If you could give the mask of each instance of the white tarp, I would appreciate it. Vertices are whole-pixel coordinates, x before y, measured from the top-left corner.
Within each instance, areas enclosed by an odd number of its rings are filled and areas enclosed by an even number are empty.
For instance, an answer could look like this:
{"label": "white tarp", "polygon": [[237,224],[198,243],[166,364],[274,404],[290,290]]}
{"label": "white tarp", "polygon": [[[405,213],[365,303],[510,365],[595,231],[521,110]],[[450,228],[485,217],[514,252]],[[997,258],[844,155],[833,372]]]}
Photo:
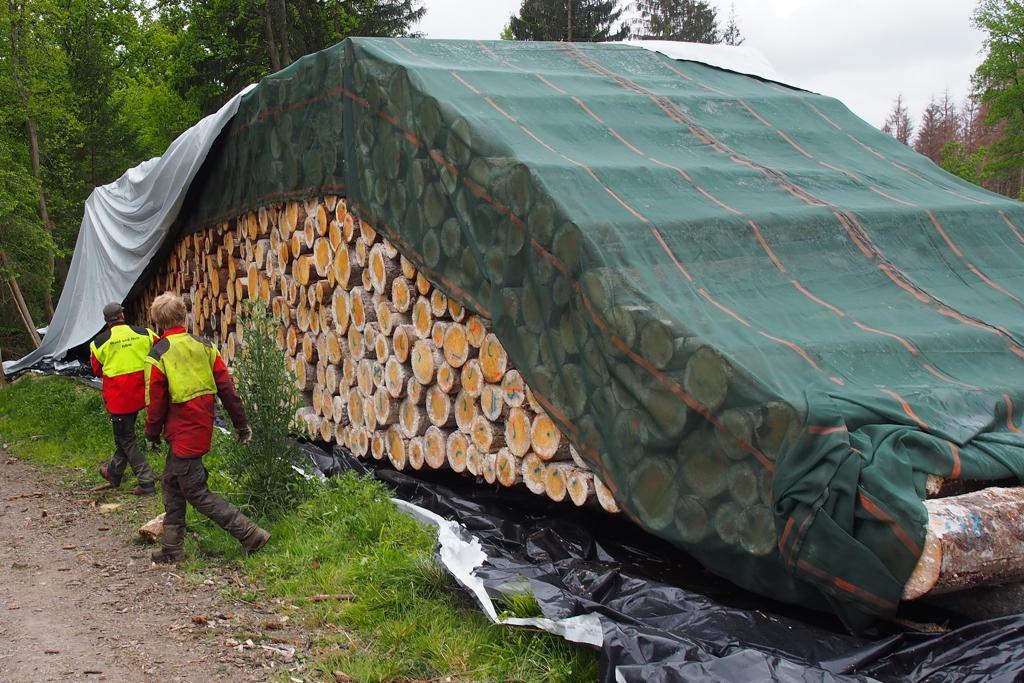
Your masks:
{"label": "white tarp", "polygon": [[774,67],[759,50],[745,45],[733,46],[721,44],[706,44],[658,40],[625,40],[620,43],[657,52],[675,60],[692,61],[722,69],[781,83],[800,89],[800,85],[784,75],[778,73]]}
{"label": "white tarp", "polygon": [[[439,556],[443,565],[463,588],[473,596],[492,623],[540,629],[571,641],[600,648],[604,642],[603,631],[599,614],[589,613],[562,619],[551,619],[544,617],[504,617],[500,615],[482,580],[474,573],[488,558],[479,541],[461,525],[414,504],[393,497],[392,502],[402,511],[425,523],[436,526],[438,531]],[[529,593],[528,583],[519,587],[518,594]]]}
{"label": "white tarp", "polygon": [[103,326],[102,307],[109,302],[122,302],[161,246],[179,211],[186,193],[218,134],[236,112],[241,97],[254,86],[250,85],[213,114],[207,116],[174,140],[162,156],[147,161],[129,170],[113,183],[96,188],[87,200],[70,270],[54,315],[40,347],[20,360],[4,365],[5,372],[14,372],[27,368],[46,357],[59,358],[68,350],[90,340]]}

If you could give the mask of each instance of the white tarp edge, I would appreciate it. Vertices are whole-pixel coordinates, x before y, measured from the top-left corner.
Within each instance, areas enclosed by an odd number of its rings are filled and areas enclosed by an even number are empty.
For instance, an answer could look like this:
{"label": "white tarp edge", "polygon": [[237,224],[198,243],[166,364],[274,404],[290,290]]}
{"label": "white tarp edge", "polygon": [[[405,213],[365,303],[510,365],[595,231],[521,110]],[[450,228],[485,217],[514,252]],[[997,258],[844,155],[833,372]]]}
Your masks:
{"label": "white tarp edge", "polygon": [[599,616],[593,613],[557,620],[542,617],[530,618],[501,618],[481,579],[475,576],[474,570],[483,564],[487,557],[478,540],[457,523],[443,518],[432,512],[408,502],[397,499],[392,499],[399,509],[421,521],[437,527],[441,562],[455,578],[457,582],[470,592],[488,617],[493,623],[537,628],[562,637],[573,642],[599,647],[603,645],[603,633]]}
{"label": "white tarp edge", "polygon": [[711,66],[800,88],[799,84],[777,72],[775,68],[759,50],[746,45],[732,46],[721,44],[705,44],[673,41],[651,40],[627,40],[620,43],[664,54],[671,59],[698,62]]}
{"label": "white tarp edge", "polygon": [[70,270],[54,315],[40,347],[20,360],[4,365],[5,372],[14,372],[27,368],[47,357],[58,359],[68,350],[91,339],[103,326],[102,307],[109,302],[122,302],[163,243],[179,211],[186,193],[220,131],[235,114],[242,96],[254,86],[250,85],[235,96],[218,111],[204,118],[173,141],[164,154],[130,169],[114,182],[95,189],[87,200]]}

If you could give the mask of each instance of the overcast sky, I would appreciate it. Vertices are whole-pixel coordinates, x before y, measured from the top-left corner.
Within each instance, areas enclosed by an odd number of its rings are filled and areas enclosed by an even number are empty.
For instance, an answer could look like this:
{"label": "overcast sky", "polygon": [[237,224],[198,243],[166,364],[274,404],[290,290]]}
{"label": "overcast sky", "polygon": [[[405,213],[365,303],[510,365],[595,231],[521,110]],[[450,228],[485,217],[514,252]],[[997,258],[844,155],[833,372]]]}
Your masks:
{"label": "overcast sky", "polygon": [[[940,97],[947,88],[958,102],[969,92],[971,75],[979,63],[983,37],[969,22],[977,0],[735,0],[736,14],[747,45],[758,49],[784,78],[810,90],[837,97],[868,122],[880,127],[897,93],[902,92],[916,122],[931,96]],[[521,0],[423,0],[428,13],[417,29],[434,38],[463,38],[496,39]],[[723,21],[728,12],[729,0],[715,0]]]}

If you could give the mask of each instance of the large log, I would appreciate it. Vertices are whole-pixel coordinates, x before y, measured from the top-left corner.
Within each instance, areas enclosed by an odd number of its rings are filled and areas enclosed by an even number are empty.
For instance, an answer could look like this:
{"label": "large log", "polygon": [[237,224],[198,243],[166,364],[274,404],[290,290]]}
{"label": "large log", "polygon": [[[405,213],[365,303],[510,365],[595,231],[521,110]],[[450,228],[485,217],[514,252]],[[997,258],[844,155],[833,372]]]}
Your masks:
{"label": "large log", "polygon": [[928,500],[924,502],[929,518],[923,551],[913,573],[904,588],[903,599],[912,600],[978,586],[1024,580],[1024,487],[1012,488],[990,488],[964,495]]}

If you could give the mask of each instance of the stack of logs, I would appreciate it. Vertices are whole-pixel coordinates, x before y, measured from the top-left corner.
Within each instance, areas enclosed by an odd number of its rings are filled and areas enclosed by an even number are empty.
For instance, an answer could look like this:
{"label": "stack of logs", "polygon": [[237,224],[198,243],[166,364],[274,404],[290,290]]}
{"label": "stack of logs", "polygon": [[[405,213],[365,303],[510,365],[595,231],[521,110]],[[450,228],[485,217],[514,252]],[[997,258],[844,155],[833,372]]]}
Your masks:
{"label": "stack of logs", "polygon": [[489,321],[451,301],[373,228],[349,212],[344,198],[328,197],[271,205],[178,240],[165,266],[136,303],[135,315],[142,320],[153,297],[166,290],[181,293],[189,305],[189,330],[217,340],[228,363],[236,355],[241,330],[235,327],[246,301],[263,300],[280,323],[277,341],[308,401],[297,417],[311,437],[341,444],[360,457],[387,458],[396,469],[448,468],[508,487],[524,484],[531,492],[580,506],[595,502],[611,513],[619,510],[608,488],[598,479],[538,403],[491,330]]}
{"label": "stack of logs", "polygon": [[[134,319],[143,320],[153,297],[166,290],[182,293],[188,305],[190,331],[217,340],[228,363],[236,354],[242,329],[235,327],[246,301],[263,300],[280,323],[277,341],[308,401],[296,417],[311,437],[342,444],[360,457],[387,458],[396,469],[446,468],[504,486],[524,485],[532,492],[578,505],[597,504],[611,513],[619,510],[609,490],[587,465],[534,398],[485,319],[449,299],[369,225],[349,213],[345,199],[331,196],[268,206],[180,239],[142,297],[132,303]],[[675,523],[678,537],[697,544],[709,533],[756,556],[770,553],[775,545],[769,475],[738,464],[733,434],[757,445],[771,459],[797,416],[784,404],[770,403],[752,410],[728,409],[719,418],[725,438],[716,442],[708,431],[694,430],[682,441],[683,478],[691,494],[661,495],[673,480],[660,463],[641,458],[629,481],[642,520],[654,530]],[[1019,519],[1024,512],[1024,489],[992,489],[961,495],[938,478],[929,477],[928,496],[955,495],[928,501],[932,523],[919,565],[906,588],[905,599],[980,584],[1024,578]],[[728,366],[710,346],[690,353],[683,385],[706,406],[722,406],[727,389]],[[623,409],[620,416],[621,449],[643,448],[643,430],[635,411]],[[639,344],[672,355],[673,339],[641,334]],[[672,412],[657,416],[681,429],[685,417]],[[967,523],[982,519],[982,532]]]}

